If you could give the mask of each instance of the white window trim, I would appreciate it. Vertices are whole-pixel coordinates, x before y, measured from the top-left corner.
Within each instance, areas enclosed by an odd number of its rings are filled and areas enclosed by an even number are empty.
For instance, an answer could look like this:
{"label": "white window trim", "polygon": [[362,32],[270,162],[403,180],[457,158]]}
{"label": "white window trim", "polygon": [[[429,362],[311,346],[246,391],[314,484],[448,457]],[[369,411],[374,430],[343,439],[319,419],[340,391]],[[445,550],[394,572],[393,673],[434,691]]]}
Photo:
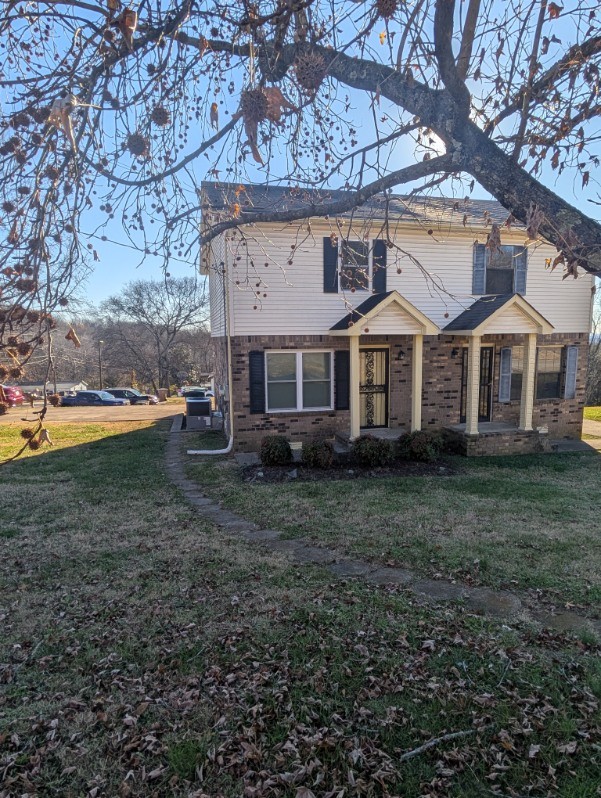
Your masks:
{"label": "white window trim", "polygon": [[[334,409],[334,354],[333,350],[325,349],[306,349],[302,350],[282,349],[271,349],[264,352],[265,362],[265,405],[266,413],[276,414],[281,413],[317,413],[326,411],[330,411]],[[272,354],[294,354],[296,357],[296,393],[297,403],[296,407],[271,409],[269,406],[268,375],[268,356]],[[329,354],[330,358],[330,406],[303,408],[303,399],[302,360],[302,354],[316,354],[323,353]]]}
{"label": "white window trim", "polygon": [[360,293],[371,294],[373,283],[373,254],[375,242],[370,239],[366,241],[359,238],[351,238],[345,239],[347,243],[357,242],[363,244],[367,243],[368,249],[368,284],[366,288],[355,288],[354,292],[351,289],[342,287],[342,272],[344,265],[342,257],[343,243],[343,239],[339,236],[338,247],[338,267],[337,272],[339,293],[349,292],[349,293]]}

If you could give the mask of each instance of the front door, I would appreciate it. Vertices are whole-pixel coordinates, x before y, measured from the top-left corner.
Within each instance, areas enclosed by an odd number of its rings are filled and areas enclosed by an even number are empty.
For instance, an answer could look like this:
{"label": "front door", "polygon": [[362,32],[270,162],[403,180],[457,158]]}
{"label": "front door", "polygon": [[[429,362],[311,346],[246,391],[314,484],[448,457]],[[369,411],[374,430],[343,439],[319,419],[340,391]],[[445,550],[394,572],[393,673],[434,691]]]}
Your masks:
{"label": "front door", "polygon": [[388,427],[389,359],[389,349],[361,349],[359,354],[360,360],[360,427],[365,428]]}
{"label": "front door", "polygon": [[[494,347],[482,347],[480,350],[480,368],[479,391],[478,418],[478,422],[486,422],[491,420],[492,402],[493,370],[493,365]],[[465,424],[466,418],[467,382],[468,362],[468,348],[462,349],[462,372],[461,393],[460,422]]]}

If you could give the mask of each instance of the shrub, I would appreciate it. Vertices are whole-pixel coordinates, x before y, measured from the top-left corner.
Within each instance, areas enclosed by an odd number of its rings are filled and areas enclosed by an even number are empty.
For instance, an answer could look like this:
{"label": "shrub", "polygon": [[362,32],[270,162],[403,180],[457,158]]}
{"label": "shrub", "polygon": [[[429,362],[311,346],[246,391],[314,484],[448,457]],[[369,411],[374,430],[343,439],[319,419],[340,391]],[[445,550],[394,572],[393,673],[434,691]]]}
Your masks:
{"label": "shrub", "polygon": [[52,406],[57,407],[61,404],[61,399],[60,395],[56,394],[51,394],[46,397],[48,401]]}
{"label": "shrub", "polygon": [[0,401],[0,415],[2,415],[6,414],[9,408],[8,404]]}
{"label": "shrub", "polygon": [[394,450],[390,441],[384,439],[380,439],[370,435],[365,435],[358,438],[353,442],[351,454],[353,459],[357,464],[372,467],[385,466],[391,463],[394,457]]}
{"label": "shrub", "polygon": [[290,463],[292,459],[292,450],[286,438],[280,435],[270,435],[263,438],[261,444],[260,457],[263,465],[268,466],[286,465]]}
{"label": "shrub", "polygon": [[439,434],[428,431],[416,431],[402,436],[397,440],[396,453],[397,457],[401,459],[408,459],[423,462],[432,462],[438,459],[442,449],[442,440]]}
{"label": "shrub", "polygon": [[334,453],[332,444],[328,441],[318,441],[320,442],[307,443],[303,445],[302,454],[302,463],[308,467],[326,469],[331,467],[334,459]]}

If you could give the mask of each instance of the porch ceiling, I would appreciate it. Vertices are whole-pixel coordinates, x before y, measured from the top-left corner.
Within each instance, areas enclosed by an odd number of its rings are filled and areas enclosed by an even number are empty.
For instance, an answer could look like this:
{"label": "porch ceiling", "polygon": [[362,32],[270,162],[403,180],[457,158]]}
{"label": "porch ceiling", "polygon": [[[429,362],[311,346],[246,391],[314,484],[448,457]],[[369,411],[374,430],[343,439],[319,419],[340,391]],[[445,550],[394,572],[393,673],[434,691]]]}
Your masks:
{"label": "porch ceiling", "polygon": [[408,300],[395,290],[371,296],[345,316],[330,329],[329,334],[348,337],[365,334],[408,335],[437,335],[440,331],[439,327]]}
{"label": "porch ceiling", "polygon": [[444,328],[443,332],[448,334],[466,336],[470,337],[501,333],[527,333],[550,334],[554,329],[553,325],[528,302],[519,294],[485,296],[479,299]]}

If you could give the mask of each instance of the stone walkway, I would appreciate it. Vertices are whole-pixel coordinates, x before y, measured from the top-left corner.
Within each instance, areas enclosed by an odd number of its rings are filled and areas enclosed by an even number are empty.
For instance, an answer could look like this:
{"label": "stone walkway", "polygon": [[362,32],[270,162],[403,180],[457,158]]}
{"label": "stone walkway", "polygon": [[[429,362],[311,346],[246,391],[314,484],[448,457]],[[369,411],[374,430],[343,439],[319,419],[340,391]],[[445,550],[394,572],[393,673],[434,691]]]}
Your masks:
{"label": "stone walkway", "polygon": [[166,453],[168,476],[200,515],[217,526],[249,543],[262,545],[271,551],[283,554],[296,564],[312,564],[327,568],[336,578],[359,578],[376,585],[401,585],[413,593],[418,599],[437,603],[454,601],[461,602],[471,612],[513,622],[529,622],[560,631],[577,633],[591,632],[601,639],[601,621],[587,618],[576,613],[565,611],[554,613],[546,609],[529,606],[527,597],[521,597],[514,592],[469,586],[445,580],[423,578],[409,569],[379,566],[359,559],[353,559],[332,549],[318,546],[304,538],[285,539],[281,531],[262,529],[204,495],[199,485],[186,477],[180,435],[173,433],[169,437]]}

